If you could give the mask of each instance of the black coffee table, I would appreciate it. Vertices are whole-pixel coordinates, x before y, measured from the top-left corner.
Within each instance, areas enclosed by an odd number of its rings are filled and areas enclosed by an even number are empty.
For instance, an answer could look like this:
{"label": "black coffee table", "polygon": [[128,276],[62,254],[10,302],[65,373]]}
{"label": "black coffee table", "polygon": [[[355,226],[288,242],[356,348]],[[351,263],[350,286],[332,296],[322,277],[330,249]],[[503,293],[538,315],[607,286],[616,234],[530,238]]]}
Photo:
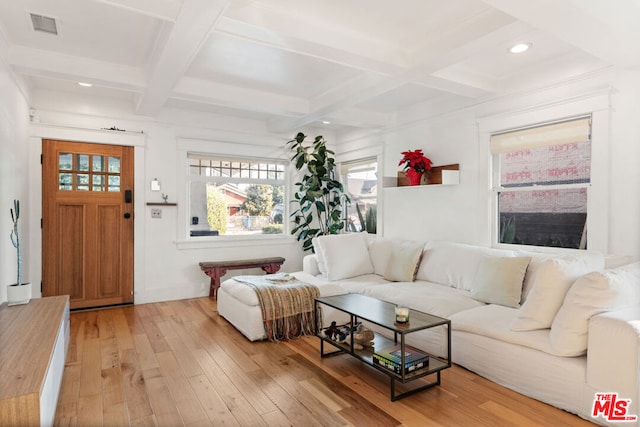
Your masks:
{"label": "black coffee table", "polygon": [[[440,371],[451,367],[451,324],[450,320],[411,309],[410,314],[410,323],[405,325],[395,324],[395,305],[368,296],[357,294],[347,294],[334,296],[315,298],[315,313],[318,314],[321,303],[349,314],[351,326],[363,320],[377,325],[389,331],[389,336],[393,335],[393,339],[377,333],[375,335],[373,349],[367,346],[362,350],[355,350],[353,331],[344,342],[338,342],[326,336],[318,325],[316,317],[316,334],[321,340],[321,357],[333,356],[346,353],[356,358],[389,376],[390,380],[390,399],[394,401],[439,384],[441,380]],[[405,338],[409,333],[445,325],[447,329],[447,358],[437,357],[424,351],[406,345]],[[401,357],[397,372],[376,362],[374,358],[378,359],[383,349],[387,349],[398,346]],[[399,394],[395,393],[395,382],[407,383],[432,374],[436,374],[436,380]],[[405,356],[407,351],[428,356],[428,365],[416,369],[407,367]],[[326,353],[323,348],[325,341],[339,350]]]}

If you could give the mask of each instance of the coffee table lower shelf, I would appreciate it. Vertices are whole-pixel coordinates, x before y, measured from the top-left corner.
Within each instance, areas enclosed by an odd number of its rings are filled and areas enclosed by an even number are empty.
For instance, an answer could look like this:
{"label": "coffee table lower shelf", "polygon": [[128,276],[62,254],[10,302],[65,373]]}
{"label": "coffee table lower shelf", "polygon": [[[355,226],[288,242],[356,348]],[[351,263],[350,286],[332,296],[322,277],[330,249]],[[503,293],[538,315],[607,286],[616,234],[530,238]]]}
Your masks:
{"label": "coffee table lower shelf", "polygon": [[[321,341],[320,354],[322,358],[335,356],[343,354],[349,354],[369,365],[388,376],[390,380],[390,400],[395,401],[440,384],[441,382],[441,371],[452,366],[448,360],[439,358],[426,353],[429,357],[429,365],[410,372],[402,369],[401,373],[397,373],[378,364],[374,363],[374,352],[371,348],[366,348],[362,350],[352,350],[350,342],[337,342],[327,338],[320,333],[316,334]],[[396,394],[396,382],[405,384],[430,375],[436,375],[436,380],[411,389],[402,393]],[[379,349],[392,347],[398,343],[381,335],[376,334],[374,340],[374,347]],[[325,354],[324,346],[325,342],[338,349]]]}

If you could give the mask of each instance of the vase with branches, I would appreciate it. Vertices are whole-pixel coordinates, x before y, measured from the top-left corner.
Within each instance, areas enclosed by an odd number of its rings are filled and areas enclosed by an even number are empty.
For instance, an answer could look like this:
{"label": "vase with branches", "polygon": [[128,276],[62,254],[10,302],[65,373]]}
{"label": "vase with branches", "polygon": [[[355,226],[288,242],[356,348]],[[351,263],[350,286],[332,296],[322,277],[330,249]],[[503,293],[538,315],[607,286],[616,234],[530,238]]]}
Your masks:
{"label": "vase with branches", "polygon": [[341,182],[336,177],[335,153],[327,148],[325,139],[321,136],[316,136],[312,144],[305,145],[304,141],[307,136],[299,132],[294,139],[288,141],[287,146],[295,153],[291,159],[297,171],[302,173],[300,181],[293,184],[297,187],[292,203],[298,205],[290,215],[295,225],[290,234],[297,235],[297,240],[303,242],[303,250],[313,250],[312,239],[317,236],[340,233],[344,228],[343,210],[350,201]]}
{"label": "vase with branches", "polygon": [[19,230],[20,204],[19,200],[13,200],[13,208],[10,209],[11,218],[13,224],[10,235],[11,241],[17,252],[17,280],[15,284],[9,286],[7,292],[8,305],[25,304],[31,299],[31,287],[30,283],[23,283],[22,266],[22,256],[21,239]]}
{"label": "vase with branches", "polygon": [[19,200],[13,200],[14,207],[10,209],[11,217],[13,224],[10,236],[13,245],[16,249],[17,253],[17,279],[16,283],[18,286],[22,285],[22,260],[21,245],[19,229],[20,204]]}

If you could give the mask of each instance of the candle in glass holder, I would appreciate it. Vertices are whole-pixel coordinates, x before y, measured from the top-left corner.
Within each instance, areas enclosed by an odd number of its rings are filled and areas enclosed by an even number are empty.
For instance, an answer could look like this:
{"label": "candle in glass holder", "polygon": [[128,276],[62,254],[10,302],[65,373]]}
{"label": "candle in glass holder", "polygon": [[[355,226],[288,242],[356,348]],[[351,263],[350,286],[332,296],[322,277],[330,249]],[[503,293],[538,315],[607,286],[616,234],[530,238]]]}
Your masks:
{"label": "candle in glass holder", "polygon": [[400,306],[396,306],[395,309],[395,317],[396,323],[403,324],[409,323],[409,308]]}

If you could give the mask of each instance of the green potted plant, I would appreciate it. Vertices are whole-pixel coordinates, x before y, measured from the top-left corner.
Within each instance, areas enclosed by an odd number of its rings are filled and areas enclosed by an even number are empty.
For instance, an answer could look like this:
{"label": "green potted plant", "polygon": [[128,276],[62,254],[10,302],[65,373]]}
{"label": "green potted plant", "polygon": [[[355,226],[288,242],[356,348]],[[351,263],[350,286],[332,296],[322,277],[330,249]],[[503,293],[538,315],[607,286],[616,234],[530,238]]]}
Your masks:
{"label": "green potted plant", "polygon": [[298,133],[295,138],[286,144],[296,153],[291,159],[297,171],[302,172],[301,181],[294,183],[297,187],[292,203],[297,204],[297,208],[291,214],[295,225],[290,234],[297,235],[297,241],[303,241],[303,250],[313,250],[312,238],[320,235],[339,234],[344,228],[343,210],[346,204],[350,203],[350,198],[345,194],[343,184],[335,178],[335,165],[334,152],[327,148],[325,139],[321,136],[316,136],[314,142],[306,147],[303,143],[306,136],[302,133]]}
{"label": "green potted plant", "polygon": [[22,265],[21,242],[18,225],[20,213],[20,205],[19,200],[14,200],[14,207],[10,209],[13,225],[10,236],[13,245],[16,249],[17,253],[17,282],[8,286],[7,291],[7,299],[8,305],[15,305],[28,303],[31,297],[31,283],[22,283]]}

